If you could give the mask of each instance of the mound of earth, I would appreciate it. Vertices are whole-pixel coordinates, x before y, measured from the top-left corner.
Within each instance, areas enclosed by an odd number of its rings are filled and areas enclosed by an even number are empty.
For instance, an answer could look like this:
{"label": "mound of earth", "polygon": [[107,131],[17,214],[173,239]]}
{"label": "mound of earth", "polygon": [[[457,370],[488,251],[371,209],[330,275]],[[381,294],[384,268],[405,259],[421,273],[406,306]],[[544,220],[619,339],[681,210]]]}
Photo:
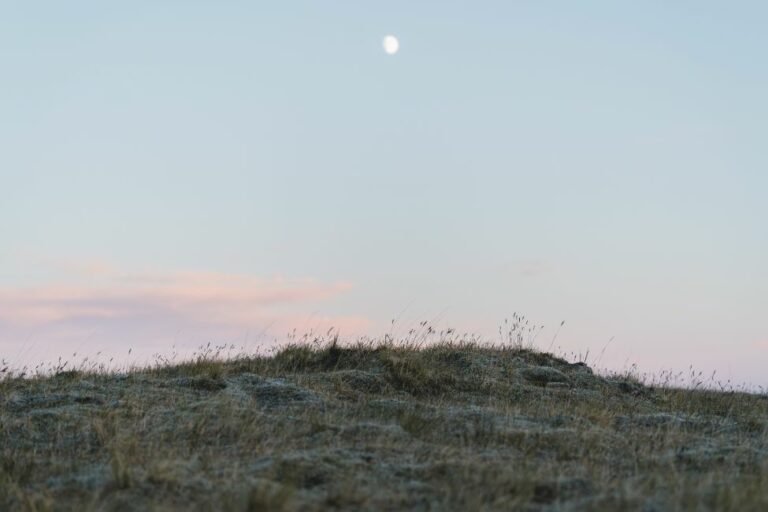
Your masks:
{"label": "mound of earth", "polygon": [[756,394],[648,387],[627,376],[600,376],[584,364],[529,350],[462,343],[444,343],[424,348],[390,344],[333,345],[322,347],[290,346],[271,357],[244,357],[228,362],[202,360],[180,365],[138,370],[122,375],[74,372],[44,377],[0,381],[0,510],[96,510],[103,511],[186,510],[256,511],[261,510],[521,510],[528,511],[673,510],[768,511],[768,399]]}

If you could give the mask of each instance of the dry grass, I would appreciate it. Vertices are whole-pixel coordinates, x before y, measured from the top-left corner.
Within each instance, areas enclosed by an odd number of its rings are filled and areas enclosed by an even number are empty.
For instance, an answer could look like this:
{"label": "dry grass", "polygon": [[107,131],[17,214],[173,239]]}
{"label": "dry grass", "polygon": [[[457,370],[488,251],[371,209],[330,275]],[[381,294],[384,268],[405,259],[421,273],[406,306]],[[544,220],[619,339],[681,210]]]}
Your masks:
{"label": "dry grass", "polygon": [[0,380],[0,510],[214,510],[237,511],[308,510],[527,510],[534,511],[667,510],[768,511],[768,400],[760,394],[645,385],[630,376],[596,376],[588,367],[512,344],[501,348],[453,341],[423,346],[414,338],[403,343],[311,344],[289,346],[268,357],[239,357],[225,362],[204,353],[193,361],[125,372],[71,371],[45,377]]}

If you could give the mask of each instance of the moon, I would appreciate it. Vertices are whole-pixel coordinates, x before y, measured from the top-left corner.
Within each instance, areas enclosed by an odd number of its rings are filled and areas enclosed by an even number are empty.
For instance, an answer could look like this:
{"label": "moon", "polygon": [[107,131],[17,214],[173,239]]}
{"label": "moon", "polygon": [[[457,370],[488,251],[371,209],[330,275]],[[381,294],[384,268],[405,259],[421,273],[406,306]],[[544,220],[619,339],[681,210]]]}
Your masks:
{"label": "moon", "polygon": [[399,50],[400,45],[398,39],[392,35],[388,35],[384,37],[384,38],[382,43],[384,50],[388,55],[392,55],[396,54]]}

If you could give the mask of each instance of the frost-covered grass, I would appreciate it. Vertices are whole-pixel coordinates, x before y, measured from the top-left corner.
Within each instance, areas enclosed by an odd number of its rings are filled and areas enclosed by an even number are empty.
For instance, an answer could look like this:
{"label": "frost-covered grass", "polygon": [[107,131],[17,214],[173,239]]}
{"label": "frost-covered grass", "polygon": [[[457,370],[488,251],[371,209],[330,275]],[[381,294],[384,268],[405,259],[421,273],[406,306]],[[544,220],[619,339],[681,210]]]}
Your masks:
{"label": "frost-covered grass", "polygon": [[286,510],[525,510],[536,511],[665,510],[768,511],[768,401],[763,394],[652,386],[630,375],[596,375],[588,366],[515,345],[493,346],[454,340],[424,345],[415,342],[369,341],[343,346],[335,342],[290,345],[269,356],[241,356],[225,361],[202,354],[191,362],[134,369],[128,372],[74,371],[30,378],[5,378],[0,384],[0,510],[216,510],[235,511]]}

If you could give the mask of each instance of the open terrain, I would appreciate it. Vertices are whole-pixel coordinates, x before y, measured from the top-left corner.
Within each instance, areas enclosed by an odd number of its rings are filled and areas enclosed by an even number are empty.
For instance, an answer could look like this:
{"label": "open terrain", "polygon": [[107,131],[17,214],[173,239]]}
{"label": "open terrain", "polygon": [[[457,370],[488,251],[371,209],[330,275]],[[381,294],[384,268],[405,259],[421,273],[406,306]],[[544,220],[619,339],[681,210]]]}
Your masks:
{"label": "open terrain", "polygon": [[427,346],[372,342],[343,347],[334,343],[289,346],[267,357],[241,357],[225,362],[202,354],[192,362],[122,372],[74,371],[43,377],[5,379],[0,384],[0,510],[222,510],[226,511],[297,510],[456,510],[592,511],[609,510],[668,511],[677,510],[768,511],[768,399],[762,394],[645,385],[628,375],[598,375],[586,365],[528,349],[453,342]]}

